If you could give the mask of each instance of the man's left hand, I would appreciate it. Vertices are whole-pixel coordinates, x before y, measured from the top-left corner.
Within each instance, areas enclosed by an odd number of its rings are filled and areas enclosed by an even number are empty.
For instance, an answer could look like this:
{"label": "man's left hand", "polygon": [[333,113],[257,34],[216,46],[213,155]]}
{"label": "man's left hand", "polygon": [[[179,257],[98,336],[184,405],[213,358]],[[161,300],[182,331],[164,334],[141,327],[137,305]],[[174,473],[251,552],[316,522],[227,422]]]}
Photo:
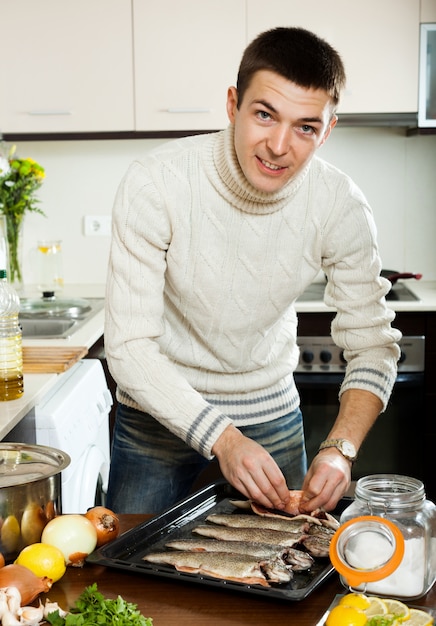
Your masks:
{"label": "man's left hand", "polygon": [[340,499],[348,489],[351,483],[351,462],[344,458],[339,451],[334,448],[329,448],[320,451],[314,459],[307,473],[302,488],[303,492],[303,497],[299,507],[302,512],[310,513],[318,508],[322,508],[328,511],[334,509]]}

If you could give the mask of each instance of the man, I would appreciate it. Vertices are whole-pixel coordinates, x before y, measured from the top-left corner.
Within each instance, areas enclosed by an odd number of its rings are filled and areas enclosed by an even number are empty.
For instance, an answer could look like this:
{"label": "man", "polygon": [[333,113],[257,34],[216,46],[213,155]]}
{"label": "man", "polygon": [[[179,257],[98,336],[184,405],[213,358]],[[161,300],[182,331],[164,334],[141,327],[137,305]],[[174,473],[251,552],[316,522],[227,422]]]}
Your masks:
{"label": "man", "polygon": [[[283,509],[289,501],[289,489],[304,489],[301,510],[332,509],[350,484],[352,458],[389,398],[396,375],[399,332],[390,327],[393,316],[384,299],[390,284],[382,278],[372,214],[362,193],[348,177],[314,155],[337,123],[335,112],[346,76],[340,57],[330,45],[304,29],[278,28],[262,34],[247,47],[239,69],[237,85],[228,89],[227,108],[230,125],[225,131],[167,143],[131,165],[117,193],[108,280],[105,342],[109,366],[118,386],[118,406],[109,483],[108,506],[119,512],[158,512],[187,495],[200,470],[215,456],[226,479],[244,495],[266,506]],[[307,472],[302,418],[293,373],[298,361],[297,324],[294,302],[322,269],[327,276],[326,302],[338,309],[331,333],[348,362],[340,397],[338,417],[326,441]]]}

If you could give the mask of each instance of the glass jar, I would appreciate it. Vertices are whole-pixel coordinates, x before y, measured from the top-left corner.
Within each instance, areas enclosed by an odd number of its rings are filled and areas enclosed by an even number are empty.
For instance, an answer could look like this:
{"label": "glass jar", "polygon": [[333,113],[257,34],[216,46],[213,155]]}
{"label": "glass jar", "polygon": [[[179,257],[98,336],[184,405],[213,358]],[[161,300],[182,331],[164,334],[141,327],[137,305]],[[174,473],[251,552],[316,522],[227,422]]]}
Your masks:
{"label": "glass jar", "polygon": [[348,588],[383,596],[409,600],[419,598],[426,594],[435,582],[436,576],[436,506],[426,498],[423,482],[414,478],[397,475],[375,474],[357,480],[354,502],[340,515],[341,526],[334,544],[334,554],[332,561],[341,575],[341,582]]}

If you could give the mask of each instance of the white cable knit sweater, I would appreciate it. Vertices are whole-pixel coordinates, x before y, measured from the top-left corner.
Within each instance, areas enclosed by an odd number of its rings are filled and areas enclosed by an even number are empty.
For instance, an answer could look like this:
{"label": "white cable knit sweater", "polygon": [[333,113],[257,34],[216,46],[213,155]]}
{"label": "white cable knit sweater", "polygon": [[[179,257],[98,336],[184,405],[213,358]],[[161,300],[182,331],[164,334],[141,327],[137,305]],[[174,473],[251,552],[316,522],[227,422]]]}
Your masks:
{"label": "white cable knit sweater", "polygon": [[356,387],[374,392],[386,406],[396,375],[399,332],[390,327],[394,314],[385,305],[384,296],[390,285],[379,277],[381,266],[376,245],[373,218],[364,196],[348,177],[316,156],[308,168],[275,194],[267,194],[250,187],[240,170],[233,148],[233,127],[223,132],[186,138],[165,144],[131,165],[119,188],[114,209],[112,246],[107,286],[105,344],[110,369],[118,385],[117,397],[121,402],[149,413],[202,455],[210,458],[212,445],[231,421],[237,426],[270,421],[298,407],[299,399],[292,375],[298,360],[295,300],[323,268],[329,279],[325,300],[338,311],[332,327],[333,340],[345,350],[348,366],[342,390]]}

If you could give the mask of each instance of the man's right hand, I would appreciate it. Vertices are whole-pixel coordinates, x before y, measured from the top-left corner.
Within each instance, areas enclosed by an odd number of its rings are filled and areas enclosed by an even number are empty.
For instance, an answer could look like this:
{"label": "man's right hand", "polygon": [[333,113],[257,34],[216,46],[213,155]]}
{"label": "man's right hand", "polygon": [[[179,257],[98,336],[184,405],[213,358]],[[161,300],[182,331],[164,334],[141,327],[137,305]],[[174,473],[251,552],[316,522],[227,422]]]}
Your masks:
{"label": "man's right hand", "polygon": [[289,500],[289,490],[282,472],[270,454],[261,446],[251,439],[246,438],[235,426],[228,426],[213,446],[212,451],[218,460],[223,475],[234,487],[248,498],[268,508],[284,509]]}

